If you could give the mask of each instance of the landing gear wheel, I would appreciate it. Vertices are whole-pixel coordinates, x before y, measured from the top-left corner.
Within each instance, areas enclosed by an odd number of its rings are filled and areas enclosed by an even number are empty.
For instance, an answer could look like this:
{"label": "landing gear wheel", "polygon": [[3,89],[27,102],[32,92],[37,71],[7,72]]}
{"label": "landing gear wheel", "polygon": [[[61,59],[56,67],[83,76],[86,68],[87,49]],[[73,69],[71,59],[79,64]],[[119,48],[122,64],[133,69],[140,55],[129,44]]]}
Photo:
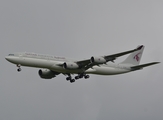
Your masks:
{"label": "landing gear wheel", "polygon": [[79,76],[75,76],[75,79],[79,79]]}
{"label": "landing gear wheel", "polygon": [[83,78],[83,74],[81,74],[80,73],[79,78]]}
{"label": "landing gear wheel", "polygon": [[21,70],[21,68],[18,68],[17,71],[20,72]]}
{"label": "landing gear wheel", "polygon": [[88,75],[85,75],[84,78],[87,79],[91,76]]}
{"label": "landing gear wheel", "polygon": [[67,77],[66,79],[67,81],[71,80],[71,77]]}
{"label": "landing gear wheel", "polygon": [[70,81],[71,83],[75,82],[75,79],[71,79]]}

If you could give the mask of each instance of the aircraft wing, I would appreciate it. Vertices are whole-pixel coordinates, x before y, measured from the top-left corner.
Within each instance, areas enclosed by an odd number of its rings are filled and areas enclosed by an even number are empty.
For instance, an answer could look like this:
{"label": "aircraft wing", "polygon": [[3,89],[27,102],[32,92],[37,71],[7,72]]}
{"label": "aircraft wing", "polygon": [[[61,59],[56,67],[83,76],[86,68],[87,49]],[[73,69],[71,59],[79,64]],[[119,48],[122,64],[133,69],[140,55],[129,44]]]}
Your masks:
{"label": "aircraft wing", "polygon": [[[141,46],[139,46],[135,49],[123,52],[115,54],[104,56],[101,57],[103,58],[107,61],[105,62],[112,61],[113,62],[116,58],[122,56],[136,51],[141,49],[143,46],[142,44]],[[79,68],[84,68],[85,70],[90,68],[95,65],[99,65],[97,64],[92,63],[90,59],[88,59],[84,60],[75,62],[81,67]]]}
{"label": "aircraft wing", "polygon": [[160,63],[161,62],[153,62],[151,63],[150,63],[139,65],[131,67],[132,70],[138,70],[148,66]]}
{"label": "aircraft wing", "polygon": [[106,62],[111,61],[112,61],[116,59],[118,57],[131,53],[141,49],[143,46],[142,44],[141,46],[139,46],[135,49],[123,52],[111,55],[105,56],[103,57],[108,61]]}

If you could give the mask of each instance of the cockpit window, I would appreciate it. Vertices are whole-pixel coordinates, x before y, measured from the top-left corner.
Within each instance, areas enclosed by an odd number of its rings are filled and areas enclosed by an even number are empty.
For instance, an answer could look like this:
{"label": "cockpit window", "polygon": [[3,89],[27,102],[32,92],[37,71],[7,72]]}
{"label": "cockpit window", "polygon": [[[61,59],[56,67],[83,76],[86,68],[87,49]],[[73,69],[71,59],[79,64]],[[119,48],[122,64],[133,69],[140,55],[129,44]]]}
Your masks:
{"label": "cockpit window", "polygon": [[9,54],[9,56],[14,56],[14,54]]}

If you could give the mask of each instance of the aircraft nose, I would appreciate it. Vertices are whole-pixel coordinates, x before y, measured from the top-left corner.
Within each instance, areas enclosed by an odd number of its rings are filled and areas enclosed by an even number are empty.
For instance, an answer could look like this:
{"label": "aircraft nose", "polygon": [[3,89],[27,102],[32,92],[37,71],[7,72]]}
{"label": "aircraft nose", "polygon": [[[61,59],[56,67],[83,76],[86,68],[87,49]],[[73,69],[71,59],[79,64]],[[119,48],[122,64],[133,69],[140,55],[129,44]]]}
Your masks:
{"label": "aircraft nose", "polygon": [[17,60],[18,59],[13,56],[6,56],[5,59],[10,62],[13,63],[15,63]]}
{"label": "aircraft nose", "polygon": [[5,59],[10,62],[11,60],[12,62],[12,57],[10,56],[6,56]]}
{"label": "aircraft nose", "polygon": [[9,60],[9,56],[6,56],[5,59],[8,60]]}

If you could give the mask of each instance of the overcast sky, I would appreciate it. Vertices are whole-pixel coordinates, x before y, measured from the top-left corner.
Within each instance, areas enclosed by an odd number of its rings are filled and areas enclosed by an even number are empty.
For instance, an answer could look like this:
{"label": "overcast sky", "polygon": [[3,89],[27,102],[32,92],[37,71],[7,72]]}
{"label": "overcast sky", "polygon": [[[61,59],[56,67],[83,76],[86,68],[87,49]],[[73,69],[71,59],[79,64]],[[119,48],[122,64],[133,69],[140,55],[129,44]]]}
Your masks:
{"label": "overcast sky", "polygon": [[[163,120],[163,92],[162,63],[158,65],[152,66],[136,72],[114,76],[105,76],[91,75],[90,79],[86,80],[82,79],[72,84],[66,81],[65,76],[60,75],[51,80],[44,80],[39,77],[37,68],[22,67],[22,71],[18,74],[16,66],[6,61],[4,57],[10,53],[27,51],[32,52],[62,56],[79,59],[85,58],[89,58],[93,55],[107,55],[132,49],[142,44],[146,46],[143,55],[141,63],[157,61],[163,62],[163,52],[162,48],[163,40],[163,0],[109,0],[105,1],[89,0],[35,0],[0,0],[0,38],[1,42],[0,47],[1,62],[0,77],[0,120],[87,120]],[[118,58],[117,62],[123,61],[125,57]]]}

